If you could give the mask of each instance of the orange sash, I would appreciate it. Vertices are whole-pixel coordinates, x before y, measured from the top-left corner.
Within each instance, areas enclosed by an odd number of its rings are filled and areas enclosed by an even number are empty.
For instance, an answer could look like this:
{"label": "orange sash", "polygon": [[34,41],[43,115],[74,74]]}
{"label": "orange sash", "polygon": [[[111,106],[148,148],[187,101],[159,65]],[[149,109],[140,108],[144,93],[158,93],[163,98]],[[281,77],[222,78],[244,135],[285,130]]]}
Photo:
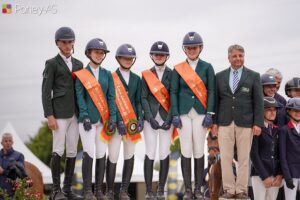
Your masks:
{"label": "orange sash", "polygon": [[126,127],[127,127],[125,137],[126,141],[129,137],[130,138],[132,142],[136,143],[137,142],[141,139],[141,137],[140,133],[136,132],[129,133],[128,129],[131,129],[131,126],[136,126],[136,127],[133,128],[137,128],[137,119],[136,115],[127,93],[121,81],[116,72],[115,71],[112,75],[115,87],[116,95],[116,99],[115,101],[121,116],[123,120]]}
{"label": "orange sash", "polygon": [[[167,112],[171,111],[170,110],[170,97],[168,91],[165,87],[157,77],[154,73],[149,70],[146,70],[142,72],[142,75],[146,82],[151,92],[164,109]],[[173,129],[172,138],[172,142],[174,142],[178,137],[178,132],[176,128]]]}
{"label": "orange sash", "polygon": [[102,130],[101,129],[100,138],[104,141],[110,141],[111,137],[113,134],[113,132],[108,132],[107,129],[108,124],[109,120],[109,110],[107,102],[103,92],[101,86],[94,76],[87,69],[84,69],[74,72],[75,76],[76,75],[87,91],[92,99],[93,102],[100,114],[102,118],[104,126]]}
{"label": "orange sash", "polygon": [[207,108],[207,91],[206,87],[204,83],[199,76],[185,60],[184,62],[177,64],[175,67],[176,70],[186,83],[196,96],[206,110]]}

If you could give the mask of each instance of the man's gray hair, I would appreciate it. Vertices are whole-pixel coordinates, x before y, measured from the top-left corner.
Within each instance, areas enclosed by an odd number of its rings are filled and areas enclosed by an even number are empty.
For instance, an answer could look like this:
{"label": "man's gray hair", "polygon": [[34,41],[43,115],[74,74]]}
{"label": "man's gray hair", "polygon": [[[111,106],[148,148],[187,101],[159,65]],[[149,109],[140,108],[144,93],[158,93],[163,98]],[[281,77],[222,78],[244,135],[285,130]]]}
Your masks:
{"label": "man's gray hair", "polygon": [[243,53],[245,53],[244,49],[241,45],[235,44],[230,46],[229,45],[228,51],[228,55],[230,55],[233,50],[235,50],[239,51]]}
{"label": "man's gray hair", "polygon": [[267,70],[266,73],[267,74],[271,75],[275,77],[282,78],[283,77],[281,72],[277,69],[273,68],[271,68]]}
{"label": "man's gray hair", "polygon": [[8,138],[12,138],[13,140],[13,135],[10,133],[3,133],[1,139],[2,142],[4,140],[2,139]]}

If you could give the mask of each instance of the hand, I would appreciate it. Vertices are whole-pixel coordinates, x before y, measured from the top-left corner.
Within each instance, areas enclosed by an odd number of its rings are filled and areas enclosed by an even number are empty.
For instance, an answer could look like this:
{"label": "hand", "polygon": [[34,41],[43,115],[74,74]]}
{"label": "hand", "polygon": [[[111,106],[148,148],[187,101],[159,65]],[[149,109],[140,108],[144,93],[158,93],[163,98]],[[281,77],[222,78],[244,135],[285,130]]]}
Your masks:
{"label": "hand", "polygon": [[126,128],[124,123],[121,119],[121,121],[119,121],[117,127],[119,134],[120,135],[122,136],[126,134]]}
{"label": "hand", "polygon": [[204,128],[209,128],[213,125],[213,121],[212,116],[211,114],[206,114],[203,120],[202,125]]}
{"label": "hand", "polygon": [[277,175],[273,181],[273,182],[272,186],[276,187],[280,187],[282,182],[282,176],[281,175]]}
{"label": "hand", "polygon": [[141,117],[138,121],[138,132],[142,132],[144,127],[144,119],[142,118]]}
{"label": "hand", "polygon": [[4,169],[0,166],[0,174],[3,174],[4,173]]}
{"label": "hand", "polygon": [[271,187],[273,182],[273,178],[271,177],[267,177],[269,178],[264,179],[263,182],[266,188],[270,188]]}
{"label": "hand", "polygon": [[165,130],[169,130],[171,126],[171,122],[169,121],[164,121],[161,127],[161,129]]}
{"label": "hand", "polygon": [[55,117],[52,115],[51,115],[47,117],[48,121],[48,125],[49,129],[54,130],[56,130],[58,127]]}
{"label": "hand", "polygon": [[153,118],[149,118],[151,119],[149,120],[150,122],[150,126],[151,124],[152,129],[156,130],[160,128],[160,126],[158,122],[156,122],[158,121]]}
{"label": "hand", "polygon": [[87,131],[91,130],[92,126],[91,121],[89,117],[85,117],[83,120],[83,126],[85,131]]}
{"label": "hand", "polygon": [[175,115],[177,116],[173,116],[172,123],[174,126],[174,127],[179,128],[183,127],[182,126],[182,123],[180,117],[181,116]]}
{"label": "hand", "polygon": [[218,135],[218,128],[219,128],[217,124],[213,124],[211,130],[212,135],[217,137]]}
{"label": "hand", "polygon": [[256,136],[254,135],[259,136],[261,133],[261,128],[258,126],[254,125],[252,129],[253,135]]}
{"label": "hand", "polygon": [[110,121],[108,125],[108,128],[110,132],[112,132],[116,129],[117,125],[116,124],[114,121]]}
{"label": "hand", "polygon": [[286,181],[285,179],[286,185],[287,187],[292,190],[295,188],[295,184],[294,186],[293,181],[292,179],[287,179]]}

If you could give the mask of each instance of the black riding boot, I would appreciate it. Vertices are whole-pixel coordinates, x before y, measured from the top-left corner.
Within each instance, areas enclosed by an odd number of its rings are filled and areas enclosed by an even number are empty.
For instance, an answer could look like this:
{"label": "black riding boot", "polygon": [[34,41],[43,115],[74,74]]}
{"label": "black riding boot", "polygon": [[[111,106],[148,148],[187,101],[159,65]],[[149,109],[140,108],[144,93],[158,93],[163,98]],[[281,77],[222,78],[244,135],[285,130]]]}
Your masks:
{"label": "black riding boot", "polygon": [[115,179],[116,171],[116,167],[117,163],[114,163],[110,162],[109,158],[107,158],[106,175],[107,192],[106,197],[109,200],[114,200],[114,189],[113,187]]}
{"label": "black riding boot", "polygon": [[101,189],[103,182],[105,170],[105,164],[106,156],[102,157],[104,158],[96,159],[95,180],[95,186],[94,193],[97,199],[98,200],[102,200],[106,199],[104,194],[103,193]]}
{"label": "black riding boot", "polygon": [[82,170],[83,184],[84,200],[97,200],[95,196],[93,195],[92,190],[92,174],[93,158],[92,158],[85,152],[83,153]]}
{"label": "black riding boot", "polygon": [[72,158],[67,157],[65,163],[65,176],[63,185],[63,189],[62,190],[64,194],[67,198],[69,200],[81,200],[84,199],[80,196],[72,192],[72,189],[71,189],[73,177],[75,165],[76,159],[76,157]]}
{"label": "black riding boot", "polygon": [[165,200],[164,191],[165,184],[167,179],[169,167],[169,156],[166,156],[168,157],[163,160],[160,160],[160,164],[159,179],[157,194],[157,200]]}
{"label": "black riding boot", "polygon": [[52,178],[53,182],[52,191],[49,198],[51,200],[67,200],[67,199],[61,190],[60,185],[60,164],[61,158],[58,154],[54,152],[53,154],[52,152],[51,165]]}
{"label": "black riding boot", "polygon": [[185,200],[189,200],[193,198],[192,190],[191,177],[191,158],[185,158],[182,154],[181,156],[181,164],[182,172],[185,188],[185,192],[183,198]]}
{"label": "black riding boot", "polygon": [[146,190],[145,199],[147,200],[151,200],[155,198],[155,196],[152,190],[152,184],[153,172],[153,168],[154,160],[150,160],[148,156],[146,155],[145,154],[144,165],[144,175],[146,186]]}
{"label": "black riding boot", "polygon": [[204,169],[204,156],[198,159],[194,159],[194,176],[195,184],[194,195],[196,200],[201,200],[203,199],[203,195],[201,191],[202,181]]}
{"label": "black riding boot", "polygon": [[122,200],[130,200],[129,194],[128,193],[128,189],[130,182],[133,170],[134,164],[134,155],[133,157],[124,161],[124,163],[122,175],[122,181],[119,195],[119,199]]}

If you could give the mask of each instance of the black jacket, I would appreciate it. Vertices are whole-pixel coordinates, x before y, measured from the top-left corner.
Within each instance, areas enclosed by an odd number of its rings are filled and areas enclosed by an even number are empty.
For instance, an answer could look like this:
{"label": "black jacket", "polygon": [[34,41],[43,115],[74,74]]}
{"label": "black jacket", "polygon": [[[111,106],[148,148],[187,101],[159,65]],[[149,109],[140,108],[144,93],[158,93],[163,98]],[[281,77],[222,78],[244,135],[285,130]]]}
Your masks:
{"label": "black jacket", "polygon": [[251,155],[250,155],[252,163],[251,172],[251,176],[259,176],[263,180],[271,176],[276,176],[282,174],[281,171],[280,163],[279,144],[279,127],[278,127],[274,125],[272,129],[272,135],[269,133],[268,128],[264,127],[262,129],[262,133],[258,136],[254,136],[253,139],[251,151]]}

